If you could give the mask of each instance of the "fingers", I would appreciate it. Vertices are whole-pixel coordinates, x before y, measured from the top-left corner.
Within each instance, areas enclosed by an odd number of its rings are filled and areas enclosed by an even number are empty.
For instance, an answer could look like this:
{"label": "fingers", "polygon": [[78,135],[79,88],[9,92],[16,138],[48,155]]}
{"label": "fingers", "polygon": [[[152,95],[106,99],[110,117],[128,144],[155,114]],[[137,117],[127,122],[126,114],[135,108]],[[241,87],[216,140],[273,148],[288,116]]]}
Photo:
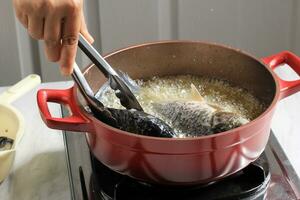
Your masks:
{"label": "fingers", "polygon": [[38,1],[18,0],[13,0],[14,9],[17,17],[23,26],[27,29],[30,36],[36,39],[43,39],[44,27],[44,16],[46,15],[47,7],[48,6],[44,6],[46,1]]}
{"label": "fingers", "polygon": [[28,17],[28,31],[31,37],[35,38],[36,39],[43,39],[44,27],[44,18],[42,16],[36,15],[31,15],[29,16]]}
{"label": "fingers", "polygon": [[83,12],[81,12],[81,26],[80,31],[85,38],[89,43],[93,43],[94,42],[94,38],[92,37],[88,31],[87,26],[85,20],[85,18]]}
{"label": "fingers", "polygon": [[16,9],[15,8],[15,12],[17,17],[22,25],[27,29],[28,25],[28,16],[25,14]]}
{"label": "fingers", "polygon": [[68,75],[72,73],[72,67],[75,61],[78,39],[78,34],[80,30],[81,22],[81,15],[76,13],[75,11],[73,14],[69,15],[65,18],[62,30],[62,46],[60,60],[61,71],[63,75]]}
{"label": "fingers", "polygon": [[62,21],[61,17],[57,13],[53,13],[53,14],[48,16],[45,20],[44,31],[45,51],[46,54],[48,59],[51,61],[55,62],[59,61],[60,57],[61,45],[61,25]]}
{"label": "fingers", "polygon": [[61,71],[64,75],[69,75],[72,71],[72,67],[75,60],[77,48],[78,36],[80,31],[86,39],[91,43],[94,41],[93,37],[88,32],[83,13],[83,0],[40,0],[36,1],[30,0],[13,0],[16,14],[23,26],[28,29],[28,33],[35,39],[44,39],[45,43],[45,54],[50,61],[60,61]]}
{"label": "fingers", "polygon": [[27,29],[28,27],[28,16],[26,15],[22,15],[22,18],[21,16],[20,21],[25,28]]}

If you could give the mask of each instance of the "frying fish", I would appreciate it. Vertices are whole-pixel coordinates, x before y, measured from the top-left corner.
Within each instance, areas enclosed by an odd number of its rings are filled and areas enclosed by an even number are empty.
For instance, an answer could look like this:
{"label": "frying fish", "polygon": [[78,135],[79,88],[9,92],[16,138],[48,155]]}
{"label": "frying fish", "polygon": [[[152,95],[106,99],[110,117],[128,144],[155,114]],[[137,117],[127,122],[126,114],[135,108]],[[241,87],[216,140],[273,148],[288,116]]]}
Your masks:
{"label": "frying fish", "polygon": [[[102,108],[100,113],[98,109],[93,109],[91,106],[91,109],[96,118],[114,127],[119,129],[137,134],[156,137],[160,137],[171,138],[175,136],[174,130],[167,124],[163,121],[151,115],[144,112],[132,109],[128,110],[124,109],[119,109],[104,107],[104,105],[100,105]],[[122,72],[122,71],[118,70],[117,72],[127,85],[134,94],[138,93],[139,89],[140,89],[136,82],[129,77],[128,74]],[[110,87],[108,80],[99,90],[95,96],[99,99]]]}
{"label": "frying fish", "polygon": [[111,109],[109,107],[109,110],[114,118],[115,118],[117,122],[117,126],[122,130],[131,132],[143,135],[158,137],[162,137],[171,138],[175,136],[175,134],[172,128],[163,121],[151,115],[144,112],[138,111],[133,109],[129,110],[125,110]]}
{"label": "frying fish", "polygon": [[144,112],[132,109],[128,110],[124,109],[104,108],[104,112],[100,113],[96,110],[91,109],[96,118],[107,124],[119,129],[137,134],[156,137],[160,137],[171,138],[175,136],[173,129],[163,121],[155,117]]}
{"label": "frying fish", "polygon": [[248,120],[237,114],[230,112],[224,112],[221,108],[207,103],[200,94],[196,87],[192,83],[192,98],[187,100],[185,99],[176,99],[165,101],[157,102],[153,103],[154,110],[161,115],[168,119],[172,127],[177,129],[186,136],[196,136],[207,135],[220,132],[226,131],[240,126],[248,122]]}
{"label": "frying fish", "polygon": [[7,137],[2,137],[1,135],[0,140],[0,151],[3,151],[11,149],[13,144],[14,140]]}

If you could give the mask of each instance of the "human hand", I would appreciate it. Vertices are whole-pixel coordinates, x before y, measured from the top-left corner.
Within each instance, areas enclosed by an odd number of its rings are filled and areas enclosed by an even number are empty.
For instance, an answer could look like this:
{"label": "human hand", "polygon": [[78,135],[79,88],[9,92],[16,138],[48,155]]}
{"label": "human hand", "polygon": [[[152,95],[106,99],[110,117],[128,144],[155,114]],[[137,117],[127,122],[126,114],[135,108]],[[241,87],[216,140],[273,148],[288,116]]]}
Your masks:
{"label": "human hand", "polygon": [[94,41],[92,37],[88,32],[83,13],[83,0],[13,0],[16,15],[19,20],[28,31],[28,32],[34,39],[44,40],[45,46],[45,53],[50,61],[57,62],[59,61],[61,71],[63,75],[68,75],[72,73],[72,68],[75,58],[77,49],[78,35],[80,32],[91,43]]}

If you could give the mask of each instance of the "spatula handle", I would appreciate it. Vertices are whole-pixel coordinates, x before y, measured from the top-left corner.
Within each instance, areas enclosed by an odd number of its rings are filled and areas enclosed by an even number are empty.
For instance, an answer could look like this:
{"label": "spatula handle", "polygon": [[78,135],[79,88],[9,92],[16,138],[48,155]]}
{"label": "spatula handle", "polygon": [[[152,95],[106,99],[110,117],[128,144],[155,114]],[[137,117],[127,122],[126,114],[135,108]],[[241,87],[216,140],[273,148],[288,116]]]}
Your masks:
{"label": "spatula handle", "polygon": [[41,81],[40,76],[39,76],[35,74],[30,74],[32,75],[29,75],[25,78],[20,81],[11,87],[9,88],[0,95],[0,102],[9,104],[17,99],[21,96],[35,87],[39,84],[41,83]]}

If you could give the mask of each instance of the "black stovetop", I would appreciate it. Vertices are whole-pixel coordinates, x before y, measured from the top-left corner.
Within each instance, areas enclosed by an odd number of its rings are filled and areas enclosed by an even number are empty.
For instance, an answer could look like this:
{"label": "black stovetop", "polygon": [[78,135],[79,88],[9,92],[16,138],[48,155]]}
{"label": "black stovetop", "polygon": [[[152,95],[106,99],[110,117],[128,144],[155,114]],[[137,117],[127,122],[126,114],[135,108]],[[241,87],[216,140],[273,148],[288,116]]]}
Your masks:
{"label": "black stovetop", "polygon": [[88,200],[93,199],[97,200],[124,199],[129,199],[133,200],[138,199],[152,200],[169,199],[203,199],[207,200],[214,199],[231,199],[252,200],[256,199],[285,200],[293,200],[300,199],[300,182],[298,177],[273,133],[271,132],[268,144],[264,152],[259,159],[241,171],[226,179],[210,185],[189,187],[190,188],[168,188],[141,183],[112,171],[98,161],[91,155],[86,142],[85,135],[81,133],[64,132],[64,136],[68,166],[70,186],[72,199],[77,200]]}
{"label": "black stovetop", "polygon": [[[139,182],[127,176],[121,175],[111,170],[102,164],[92,156],[91,158],[93,172],[91,178],[89,195],[90,199],[120,200],[138,200],[142,199],[147,200],[162,200],[166,199],[179,200],[185,199],[189,200],[204,199],[208,200],[217,199],[239,199],[244,200],[248,199],[263,200],[266,195],[266,191],[270,182],[270,174],[268,162],[265,153],[261,157],[244,169],[237,173],[223,180],[205,185],[200,185],[185,187],[170,187],[154,185]],[[83,191],[86,187],[83,177],[85,172],[81,171],[82,175],[81,181]],[[88,195],[84,195],[84,199],[89,199]]]}

